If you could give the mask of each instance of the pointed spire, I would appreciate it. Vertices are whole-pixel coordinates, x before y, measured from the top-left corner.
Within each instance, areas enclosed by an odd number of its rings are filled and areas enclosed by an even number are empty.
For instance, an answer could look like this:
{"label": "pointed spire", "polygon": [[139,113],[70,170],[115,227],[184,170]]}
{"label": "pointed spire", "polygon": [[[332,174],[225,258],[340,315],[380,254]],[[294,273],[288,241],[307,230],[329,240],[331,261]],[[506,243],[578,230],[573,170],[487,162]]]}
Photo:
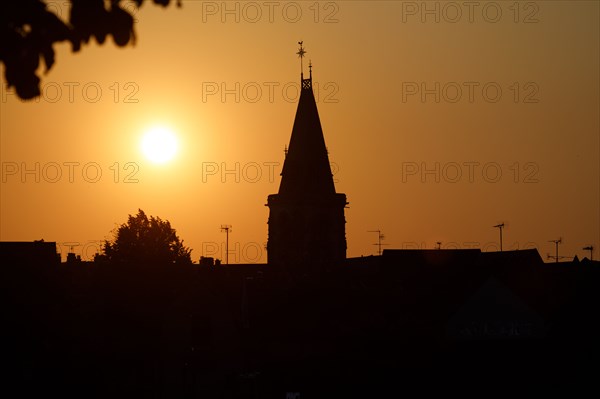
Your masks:
{"label": "pointed spire", "polygon": [[290,142],[287,150],[282,172],[282,177],[279,194],[294,197],[317,196],[335,194],[335,189],[326,146],[315,99],[312,89],[312,63],[309,63],[310,79],[302,79],[302,87]]}
{"label": "pointed spire", "polygon": [[[278,193],[269,195],[267,205],[269,209],[269,237],[267,247],[269,264],[279,266],[290,277],[298,276],[302,278],[311,273],[315,275],[341,264],[346,256],[346,249],[344,209],[348,203],[345,194],[336,193],[331,168],[312,86],[312,63],[309,62],[309,79],[304,79],[302,70],[301,77],[301,90],[289,144],[286,148],[285,160],[281,174],[281,181]],[[298,55],[301,60],[306,52],[301,40]]]}

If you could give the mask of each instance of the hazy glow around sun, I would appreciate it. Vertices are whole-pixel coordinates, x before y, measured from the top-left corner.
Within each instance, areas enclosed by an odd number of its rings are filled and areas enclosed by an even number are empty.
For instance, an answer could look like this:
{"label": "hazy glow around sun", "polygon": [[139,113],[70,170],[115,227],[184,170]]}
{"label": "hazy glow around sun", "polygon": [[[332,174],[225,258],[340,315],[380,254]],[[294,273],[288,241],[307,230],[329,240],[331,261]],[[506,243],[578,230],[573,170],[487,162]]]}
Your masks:
{"label": "hazy glow around sun", "polygon": [[172,130],[164,127],[153,127],[144,134],[141,144],[141,149],[144,155],[153,163],[162,164],[168,162],[176,155],[178,148],[178,144],[177,139]]}

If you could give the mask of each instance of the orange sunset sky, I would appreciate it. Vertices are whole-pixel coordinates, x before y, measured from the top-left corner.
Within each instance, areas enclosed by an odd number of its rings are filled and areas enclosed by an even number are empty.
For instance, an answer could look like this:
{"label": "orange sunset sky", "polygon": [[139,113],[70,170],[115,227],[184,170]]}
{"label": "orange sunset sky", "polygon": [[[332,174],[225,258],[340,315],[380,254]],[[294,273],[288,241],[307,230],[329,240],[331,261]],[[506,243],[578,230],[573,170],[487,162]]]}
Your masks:
{"label": "orange sunset sky", "polygon": [[[138,209],[170,221],[197,262],[201,255],[224,258],[222,224],[231,224],[229,263],[266,262],[268,194],[276,193],[295,114],[300,75],[297,42],[303,40],[307,53],[303,70],[312,59],[314,87],[337,190],[347,195],[350,205],[346,211],[348,256],[376,254],[377,228],[385,234],[385,248],[433,248],[439,240],[444,248],[478,248],[497,251],[499,230],[492,226],[504,221],[504,249],[537,247],[542,257],[555,252],[552,240],[562,237],[560,256],[590,256],[582,248],[591,244],[600,250],[600,4],[595,1],[409,2],[405,1],[273,2],[235,2],[183,1],[183,7],[162,8],[148,3],[135,13],[137,45],[118,49],[109,38],[102,47],[94,42],[72,55],[69,44],[57,45],[57,64],[42,79],[42,99],[23,103],[2,81],[0,105],[0,157],[2,164],[0,199],[0,240],[7,241],[43,239],[57,242],[64,258],[70,244],[83,259],[91,259],[101,241]],[[171,131],[179,144],[171,161],[155,163],[141,151],[142,137],[157,126]],[[48,2],[62,17],[68,16],[68,2]]]}

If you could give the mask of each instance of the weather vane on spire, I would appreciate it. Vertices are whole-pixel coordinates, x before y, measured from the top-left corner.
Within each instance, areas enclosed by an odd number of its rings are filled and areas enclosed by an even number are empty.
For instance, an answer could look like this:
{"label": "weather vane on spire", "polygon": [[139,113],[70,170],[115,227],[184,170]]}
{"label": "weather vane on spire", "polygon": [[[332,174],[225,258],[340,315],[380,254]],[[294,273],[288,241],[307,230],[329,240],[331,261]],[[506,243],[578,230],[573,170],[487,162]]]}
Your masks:
{"label": "weather vane on spire", "polygon": [[300,46],[299,51],[296,53],[299,57],[301,62],[301,74],[303,77],[303,62],[302,60],[306,52],[303,47],[303,41],[299,41],[298,43]]}

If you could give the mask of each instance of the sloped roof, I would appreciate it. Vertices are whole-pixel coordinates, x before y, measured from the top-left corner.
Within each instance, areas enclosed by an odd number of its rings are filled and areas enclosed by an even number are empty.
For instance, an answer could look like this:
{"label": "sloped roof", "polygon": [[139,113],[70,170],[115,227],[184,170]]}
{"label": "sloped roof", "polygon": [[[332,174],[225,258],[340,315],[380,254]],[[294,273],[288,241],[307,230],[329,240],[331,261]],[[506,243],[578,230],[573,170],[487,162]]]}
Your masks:
{"label": "sloped roof", "polygon": [[335,194],[335,189],[323,133],[315,99],[312,89],[312,79],[302,80],[302,87],[290,141],[282,172],[282,178],[279,190],[279,196],[296,198],[317,197],[330,194]]}

